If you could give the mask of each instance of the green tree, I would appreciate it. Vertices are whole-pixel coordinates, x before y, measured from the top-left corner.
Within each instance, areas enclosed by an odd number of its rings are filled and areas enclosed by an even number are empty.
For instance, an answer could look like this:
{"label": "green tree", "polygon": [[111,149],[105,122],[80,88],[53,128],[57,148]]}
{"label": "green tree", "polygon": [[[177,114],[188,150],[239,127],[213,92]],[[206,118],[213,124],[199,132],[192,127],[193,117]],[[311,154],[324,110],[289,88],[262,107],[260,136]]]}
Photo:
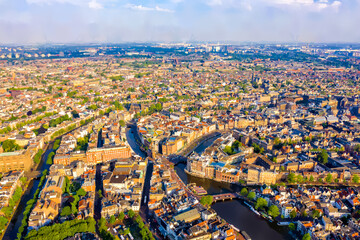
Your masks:
{"label": "green tree", "polygon": [[290,223],[289,225],[289,229],[292,231],[295,231],[296,229],[296,227],[294,223]]}
{"label": "green tree", "polygon": [[287,177],[287,181],[290,183],[296,183],[296,177],[295,173],[291,172],[292,173],[289,173]]}
{"label": "green tree", "polygon": [[124,120],[120,120],[119,122],[120,126],[125,127],[126,125]]}
{"label": "green tree", "polygon": [[97,193],[99,198],[102,198],[103,197],[101,189],[99,189]]}
{"label": "green tree", "polygon": [[61,214],[61,216],[68,216],[72,214],[72,210],[71,210],[70,206],[66,206],[62,209]]}
{"label": "green tree", "polygon": [[359,183],[359,176],[356,174],[354,174],[352,178],[353,183]]}
{"label": "green tree", "polygon": [[331,174],[329,173],[328,173],[325,179],[325,180],[327,183],[331,183],[333,178]]}
{"label": "green tree", "polygon": [[81,188],[75,193],[80,196],[85,196],[86,195],[86,191],[82,188]]}
{"label": "green tree", "polygon": [[21,149],[21,147],[17,144],[16,144],[15,140],[8,139],[6,140],[2,143],[2,147],[4,152],[11,152],[16,151]]}
{"label": "green tree", "polygon": [[304,181],[303,176],[299,174],[299,175],[296,176],[296,180],[298,183],[302,183]]}
{"label": "green tree", "polygon": [[247,196],[248,194],[248,192],[247,188],[242,188],[241,192],[239,193],[243,196]]}
{"label": "green tree", "polygon": [[211,206],[211,205],[213,201],[213,196],[209,195],[205,196],[203,196],[200,201],[201,204],[205,206]]}
{"label": "green tree", "polygon": [[261,197],[259,198],[258,198],[256,202],[255,209],[262,209],[268,205],[267,201],[265,199]]}
{"label": "green tree", "polygon": [[125,217],[125,214],[122,212],[120,212],[118,216],[118,219],[121,221],[123,221]]}
{"label": "green tree", "polygon": [[101,217],[98,223],[99,228],[100,232],[102,230],[106,230],[107,229],[106,224],[106,219],[102,217],[102,219]]}
{"label": "green tree", "polygon": [[360,144],[358,144],[354,146],[354,150],[355,152],[360,153]]}
{"label": "green tree", "polygon": [[274,218],[275,218],[280,215],[279,208],[275,205],[271,205],[268,210],[268,214]]}
{"label": "green tree", "polygon": [[302,240],[311,240],[311,237],[309,233],[307,233],[303,235]]}
{"label": "green tree", "polygon": [[290,216],[291,218],[295,218],[297,216],[297,212],[294,210],[293,209],[290,213]]}
{"label": "green tree", "polygon": [[253,200],[254,200],[256,196],[255,192],[252,191],[250,192],[249,193],[247,196],[248,199]]}
{"label": "green tree", "polygon": [[320,211],[315,209],[315,210],[312,211],[312,217],[316,219],[320,217],[321,215]]}
{"label": "green tree", "polygon": [[314,177],[311,175],[309,179],[310,182],[314,182]]}
{"label": "green tree", "polygon": [[328,154],[326,150],[324,149],[322,149],[320,154],[318,154],[317,159],[317,160],[323,164],[326,164],[328,161]]}
{"label": "green tree", "polygon": [[127,213],[127,215],[131,218],[133,218],[135,216],[135,212],[134,211],[130,209]]}
{"label": "green tree", "polygon": [[112,215],[109,220],[109,222],[110,224],[114,224],[116,220],[114,215]]}

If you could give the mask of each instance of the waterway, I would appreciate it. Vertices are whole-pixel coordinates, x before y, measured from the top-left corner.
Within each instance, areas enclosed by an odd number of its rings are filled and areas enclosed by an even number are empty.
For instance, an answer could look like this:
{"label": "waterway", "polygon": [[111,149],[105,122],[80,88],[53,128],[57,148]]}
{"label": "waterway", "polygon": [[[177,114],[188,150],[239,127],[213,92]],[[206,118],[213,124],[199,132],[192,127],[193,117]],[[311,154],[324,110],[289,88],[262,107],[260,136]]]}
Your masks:
{"label": "waterway", "polygon": [[[287,240],[294,239],[289,235],[287,227],[280,227],[273,223],[267,221],[253,213],[249,208],[244,205],[241,200],[235,200],[231,201],[219,202],[212,205],[212,207],[217,213],[221,217],[242,231],[246,231],[252,240]],[[238,185],[227,183],[222,183],[207,179],[196,177],[189,175],[184,172],[186,165],[181,163],[174,167],[180,178],[186,183],[195,183],[199,186],[202,186],[210,194],[215,194],[233,192],[238,192],[242,189]],[[200,154],[220,136],[217,136],[206,141],[197,147],[194,151]]]}
{"label": "waterway", "polygon": [[[12,240],[17,239],[17,236],[18,230],[21,225],[22,220],[24,216],[23,213],[25,209],[26,205],[27,202],[31,199],[32,199],[39,185],[40,178],[36,179],[34,179],[30,180],[29,184],[27,189],[23,195],[17,208],[16,209],[12,219],[11,220],[9,225],[4,234],[3,240]],[[46,163],[47,158],[49,153],[52,152],[53,142],[51,142],[46,150],[38,167],[37,166],[37,170],[41,172],[45,170],[45,169],[49,170],[50,166],[50,165]]]}

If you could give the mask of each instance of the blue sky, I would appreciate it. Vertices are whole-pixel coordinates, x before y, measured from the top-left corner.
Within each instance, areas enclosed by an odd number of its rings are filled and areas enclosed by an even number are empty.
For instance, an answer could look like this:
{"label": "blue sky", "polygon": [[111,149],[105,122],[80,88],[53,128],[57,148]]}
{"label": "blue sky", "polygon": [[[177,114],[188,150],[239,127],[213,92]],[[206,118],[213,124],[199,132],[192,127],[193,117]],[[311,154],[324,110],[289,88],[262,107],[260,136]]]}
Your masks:
{"label": "blue sky", "polygon": [[0,44],[15,43],[23,44],[46,43],[133,42],[160,41],[166,42],[201,41],[230,41],[241,42],[245,41],[264,42],[360,42],[360,0],[150,0],[146,1],[142,0],[0,0]]}

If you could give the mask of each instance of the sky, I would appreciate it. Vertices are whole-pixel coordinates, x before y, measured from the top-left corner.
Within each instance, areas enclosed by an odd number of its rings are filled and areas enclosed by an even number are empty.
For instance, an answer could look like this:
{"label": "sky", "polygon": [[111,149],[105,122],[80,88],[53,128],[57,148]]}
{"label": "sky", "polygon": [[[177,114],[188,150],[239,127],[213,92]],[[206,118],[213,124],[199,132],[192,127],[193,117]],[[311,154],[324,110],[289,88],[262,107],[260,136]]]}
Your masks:
{"label": "sky", "polygon": [[54,43],[112,43],[135,42],[191,42],[195,41],[216,42],[345,42],[360,43],[360,0],[0,0],[0,44],[31,44]]}

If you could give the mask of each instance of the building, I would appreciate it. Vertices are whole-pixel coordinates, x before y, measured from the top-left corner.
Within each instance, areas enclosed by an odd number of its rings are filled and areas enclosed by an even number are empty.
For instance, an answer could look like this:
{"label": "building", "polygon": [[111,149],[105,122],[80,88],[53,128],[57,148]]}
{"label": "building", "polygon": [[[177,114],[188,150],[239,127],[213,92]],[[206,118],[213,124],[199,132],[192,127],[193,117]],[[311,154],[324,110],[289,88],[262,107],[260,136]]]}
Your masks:
{"label": "building", "polygon": [[31,167],[33,163],[32,157],[31,156],[31,152],[28,150],[20,150],[22,151],[8,152],[0,153],[0,172],[6,172],[18,170],[23,171],[23,170],[28,171]]}
{"label": "building", "polygon": [[248,169],[247,179],[247,183],[250,184],[269,184],[267,185],[275,184],[276,182],[276,172],[271,171],[267,171],[262,167],[257,167],[253,166]]}

